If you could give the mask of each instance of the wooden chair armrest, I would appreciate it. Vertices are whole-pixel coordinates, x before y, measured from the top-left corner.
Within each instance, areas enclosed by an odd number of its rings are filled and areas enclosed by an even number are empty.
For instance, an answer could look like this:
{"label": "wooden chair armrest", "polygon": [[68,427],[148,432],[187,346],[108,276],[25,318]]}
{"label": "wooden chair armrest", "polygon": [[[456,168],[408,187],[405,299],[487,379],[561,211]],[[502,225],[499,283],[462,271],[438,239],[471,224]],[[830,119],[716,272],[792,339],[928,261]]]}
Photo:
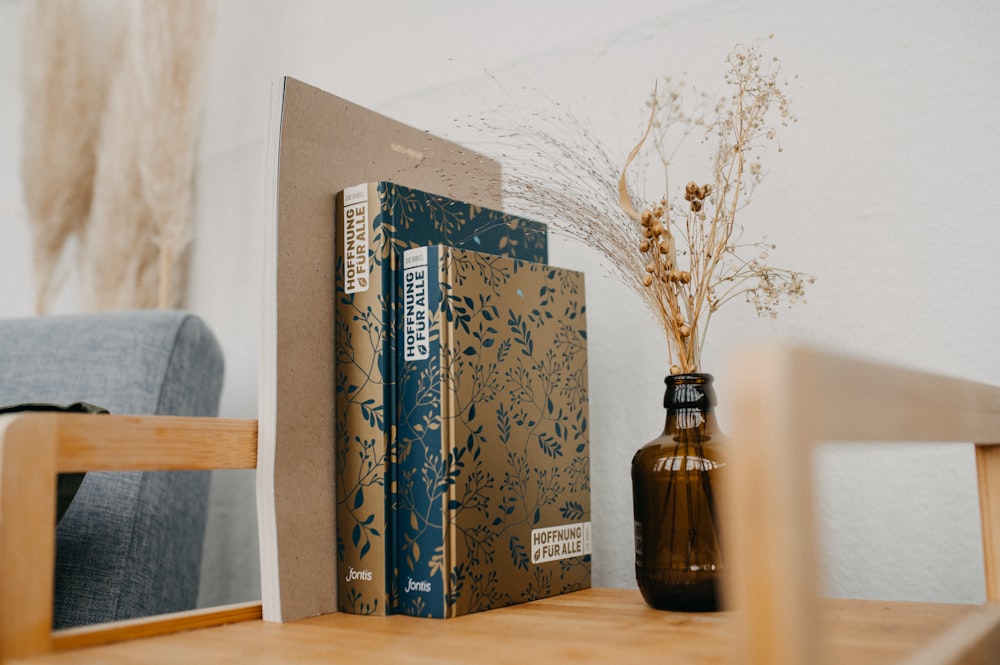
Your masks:
{"label": "wooden chair armrest", "polygon": [[61,472],[145,470],[183,470],[251,468],[256,467],[257,421],[167,416],[128,416],[50,413],[45,412],[0,416],[0,660],[50,650],[57,644],[51,632],[55,538],[55,497],[56,475]]}
{"label": "wooden chair armrest", "polygon": [[[732,393],[727,397],[733,408],[731,465],[722,508],[730,574],[726,577],[729,605],[738,611],[740,630],[738,651],[743,662],[772,665],[820,664],[821,627],[818,622],[818,574],[811,466],[814,444],[821,441],[957,442],[976,445],[988,600],[1000,600],[1000,466],[1000,396],[1000,388],[792,346],[766,345],[746,349],[729,367]],[[966,625],[950,632],[927,653],[937,653],[936,659],[913,661],[923,663],[975,662],[976,651],[985,648],[1000,650],[1000,610],[991,602]]]}
{"label": "wooden chair armrest", "polygon": [[57,454],[57,472],[110,470],[119,471],[142,470],[199,470],[256,468],[257,420],[251,420],[168,416],[130,416],[66,414],[55,418],[56,435],[59,447]]}

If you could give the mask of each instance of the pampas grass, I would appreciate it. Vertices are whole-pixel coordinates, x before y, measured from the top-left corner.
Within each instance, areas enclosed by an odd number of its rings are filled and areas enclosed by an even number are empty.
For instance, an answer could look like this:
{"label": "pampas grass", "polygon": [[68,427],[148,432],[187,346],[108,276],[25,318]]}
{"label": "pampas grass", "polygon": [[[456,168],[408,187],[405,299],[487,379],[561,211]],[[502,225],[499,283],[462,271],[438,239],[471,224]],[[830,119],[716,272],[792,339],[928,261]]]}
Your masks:
{"label": "pampas grass", "polygon": [[181,305],[185,288],[190,246],[193,238],[193,180],[201,105],[205,82],[205,66],[208,60],[212,23],[210,13],[211,4],[205,0],[155,0],[147,3],[135,24],[135,32],[143,48],[148,75],[137,90],[149,124],[139,138],[139,172],[143,195],[152,212],[158,256],[158,302],[160,307],[176,307]]}
{"label": "pampas grass", "polygon": [[197,136],[211,28],[211,4],[201,0],[148,0],[127,4],[129,24],[119,71],[110,91],[97,158],[92,221],[87,230],[88,257],[83,270],[92,309],[161,307],[170,308],[183,306],[187,263],[193,234],[193,179]]}
{"label": "pampas grass", "polygon": [[94,66],[95,56],[80,4],[77,0],[26,1],[22,10],[22,88],[24,112],[22,169],[25,199],[32,229],[34,274],[36,286],[35,309],[38,314],[46,314],[67,273],[67,267],[62,259],[66,248],[74,238],[79,241],[90,211],[95,163],[95,145],[105,83]]}
{"label": "pampas grass", "polygon": [[85,309],[170,308],[183,306],[189,250],[193,237],[193,186],[197,139],[214,8],[209,0],[148,0],[113,3],[101,22],[105,34],[85,29],[95,9],[77,0],[25,0],[22,30],[24,57],[24,187],[33,233],[37,312],[45,313],[69,269],[63,255],[75,239]]}
{"label": "pampas grass", "polygon": [[[84,290],[83,296],[87,309],[106,310],[121,308],[147,308],[156,306],[156,290],[155,273],[150,269],[156,262],[156,251],[151,241],[153,230],[149,209],[142,196],[138,175],[138,144],[143,125],[140,103],[132,90],[136,86],[135,79],[142,76],[140,63],[134,62],[134,35],[125,35],[118,67],[110,88],[100,130],[100,141],[97,147],[92,216],[85,235],[87,251],[82,255],[81,268]],[[139,3],[129,6],[130,14],[139,8]]]}

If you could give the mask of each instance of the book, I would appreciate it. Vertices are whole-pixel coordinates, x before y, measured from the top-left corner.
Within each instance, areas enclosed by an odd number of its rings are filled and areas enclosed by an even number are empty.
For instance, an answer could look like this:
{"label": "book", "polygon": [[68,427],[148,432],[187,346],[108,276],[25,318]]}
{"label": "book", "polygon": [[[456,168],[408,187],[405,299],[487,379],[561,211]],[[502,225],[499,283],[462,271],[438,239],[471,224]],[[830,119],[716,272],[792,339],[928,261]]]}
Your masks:
{"label": "book", "polygon": [[263,618],[267,621],[289,621],[337,610],[336,538],[334,492],[334,375],[333,220],[335,194],[360,181],[387,179],[485,206],[501,206],[500,163],[455,143],[400,122],[291,77],[281,77],[273,87],[263,189],[265,224],[264,271],[259,389],[259,437],[256,485]]}
{"label": "book", "polygon": [[393,613],[396,602],[392,514],[393,491],[392,470],[395,427],[394,369],[396,360],[394,326],[397,253],[407,248],[441,242],[538,261],[547,260],[548,230],[544,224],[489,208],[385,181],[350,186],[338,194],[335,247],[335,448],[337,531],[338,609],[345,612],[381,615]]}
{"label": "book", "polygon": [[397,461],[397,552],[400,613],[417,616],[447,618],[590,587],[590,488],[586,311],[583,273],[531,262],[450,247],[433,246],[405,251],[398,276],[403,305],[397,321],[399,339]]}

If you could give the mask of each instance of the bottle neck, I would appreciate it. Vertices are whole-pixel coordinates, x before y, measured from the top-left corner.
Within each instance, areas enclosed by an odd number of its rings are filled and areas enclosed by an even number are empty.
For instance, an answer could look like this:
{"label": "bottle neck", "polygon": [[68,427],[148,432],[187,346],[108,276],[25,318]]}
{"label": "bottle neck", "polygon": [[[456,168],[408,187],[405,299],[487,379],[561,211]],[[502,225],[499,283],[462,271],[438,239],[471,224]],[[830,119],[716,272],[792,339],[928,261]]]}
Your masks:
{"label": "bottle neck", "polygon": [[665,380],[666,388],[664,399],[666,414],[664,433],[675,432],[682,430],[700,432],[715,430],[715,420],[714,409],[716,402],[712,374],[682,374],[668,376]]}
{"label": "bottle neck", "polygon": [[668,409],[665,417],[664,432],[666,434],[682,431],[691,431],[697,433],[711,432],[717,428],[714,412],[711,410],[705,411],[698,409],[678,409],[672,410]]}

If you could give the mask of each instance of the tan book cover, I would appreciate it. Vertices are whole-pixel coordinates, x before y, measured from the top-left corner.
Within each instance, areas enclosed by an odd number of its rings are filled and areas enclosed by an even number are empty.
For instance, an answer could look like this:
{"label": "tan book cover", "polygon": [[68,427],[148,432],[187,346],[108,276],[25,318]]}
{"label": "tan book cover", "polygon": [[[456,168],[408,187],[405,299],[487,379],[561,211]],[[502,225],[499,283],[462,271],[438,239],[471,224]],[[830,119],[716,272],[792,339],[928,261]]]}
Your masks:
{"label": "tan book cover", "polygon": [[588,588],[591,580],[591,534],[586,305],[583,273],[547,265],[440,245],[405,251],[399,281],[401,296],[398,385],[397,448],[397,527],[399,606],[402,613],[424,617],[447,618]]}

